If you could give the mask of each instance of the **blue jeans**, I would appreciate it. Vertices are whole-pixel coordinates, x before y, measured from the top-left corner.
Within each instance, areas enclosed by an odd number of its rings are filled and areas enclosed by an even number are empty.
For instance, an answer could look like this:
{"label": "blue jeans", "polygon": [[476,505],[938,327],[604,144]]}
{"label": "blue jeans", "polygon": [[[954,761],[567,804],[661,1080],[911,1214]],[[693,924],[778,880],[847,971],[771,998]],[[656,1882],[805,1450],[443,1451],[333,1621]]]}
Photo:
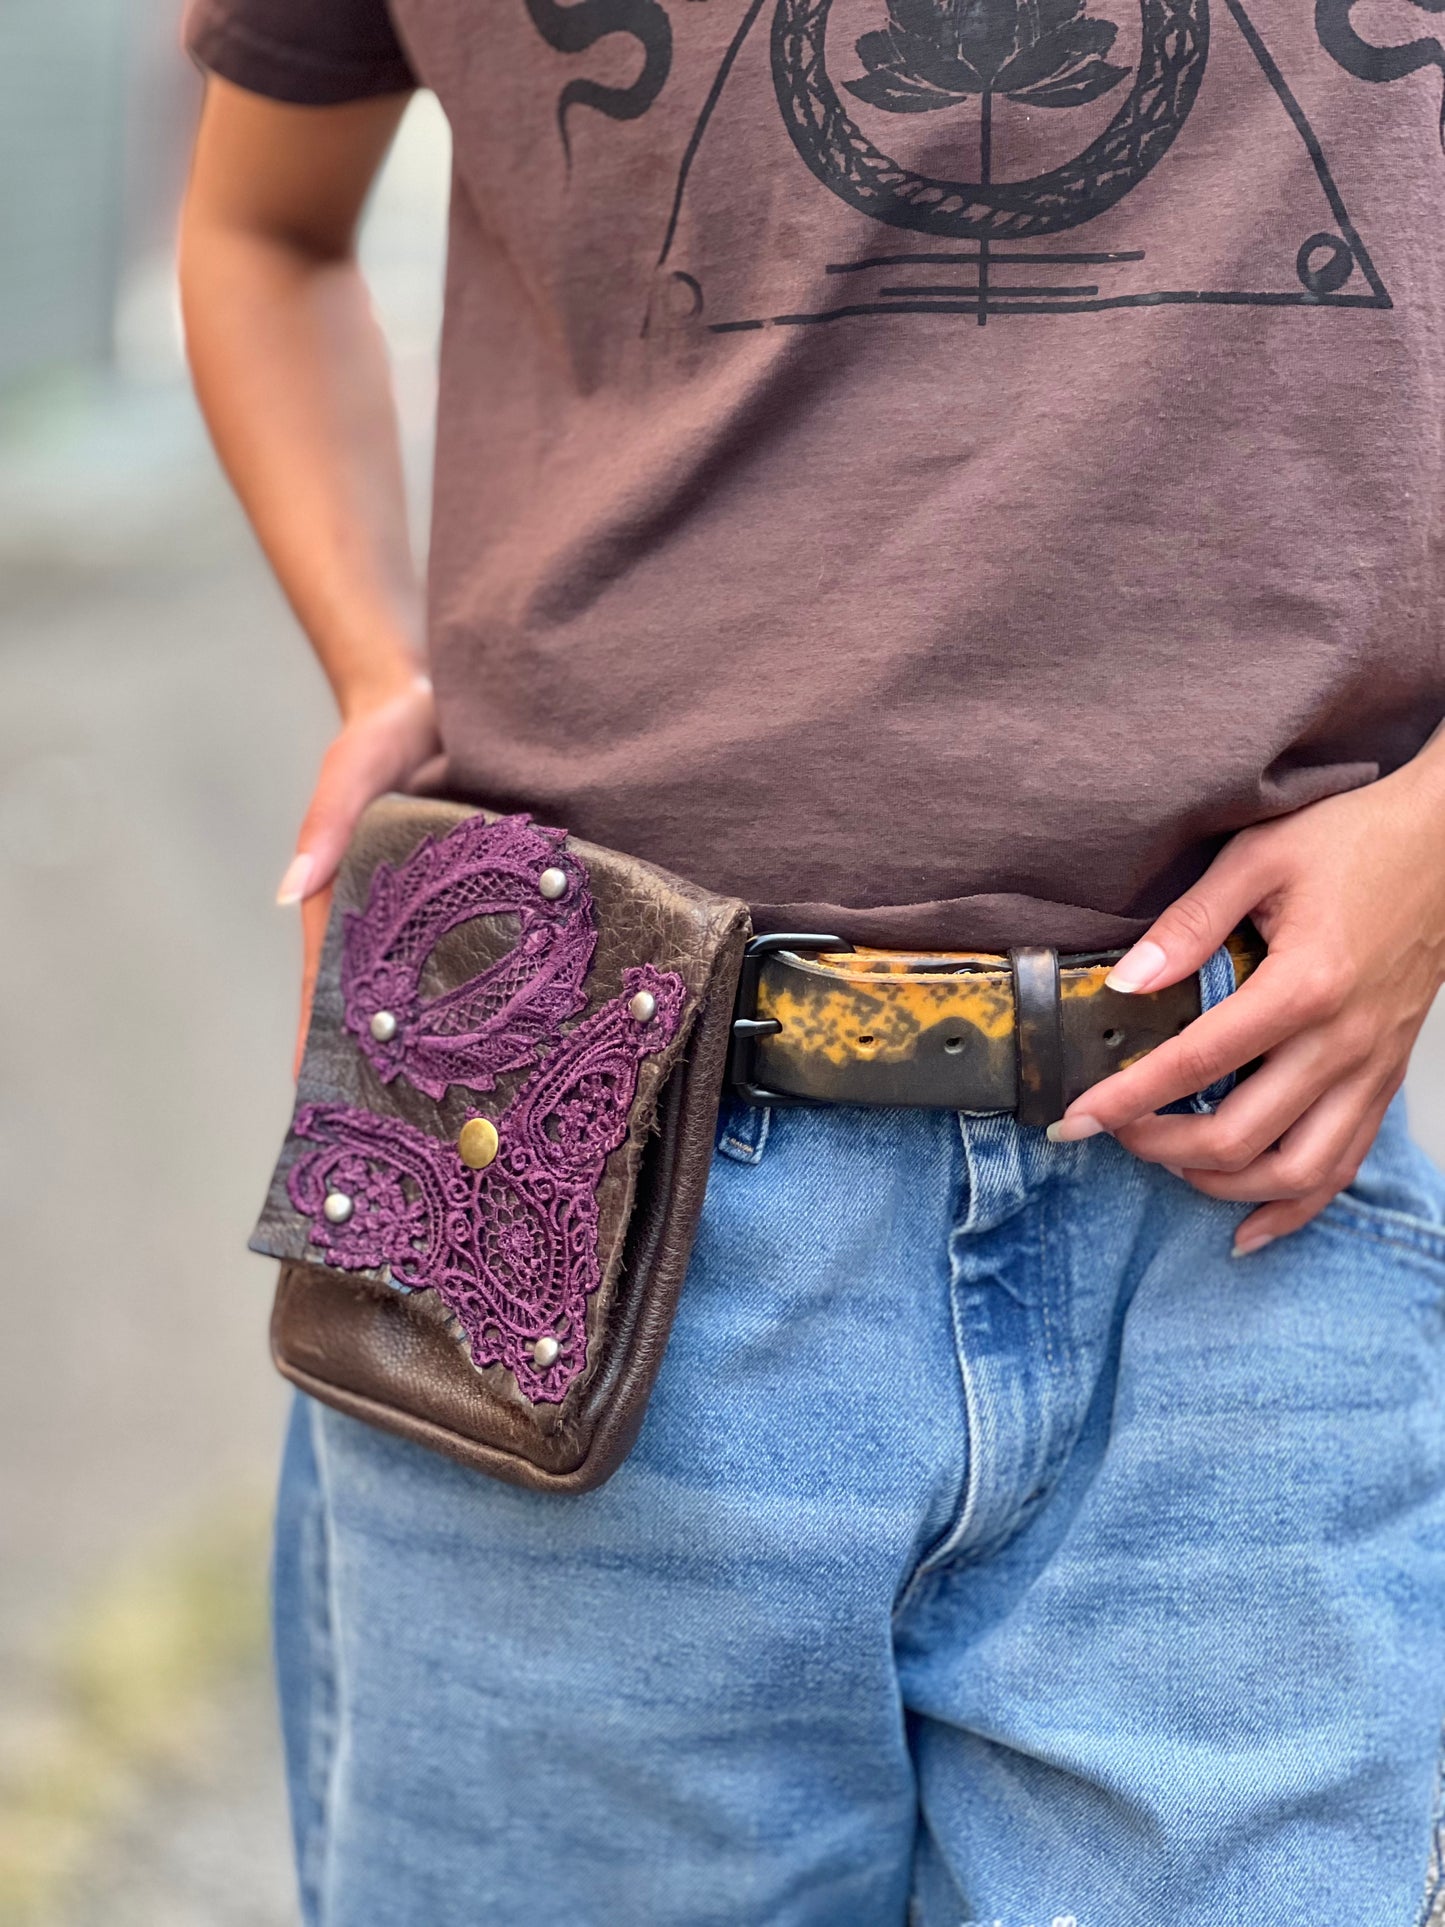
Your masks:
{"label": "blue jeans", "polygon": [[583,1497],[536,1496],[504,1486],[305,1401],[297,1403],[283,1483],[276,1578],[279,1664],[301,1879],[311,1927],[1041,1927],[1409,1927],[1428,1912],[1445,1694],[1445,1182],[1411,1142],[1398,1104],[1356,1185],[1305,1230],[1241,1261],[1228,1254],[1242,1208],[1210,1201],[1104,1138],[1062,1147],[1000,1115],[727,1108],[676,1328],[637,1449],[609,1485]]}

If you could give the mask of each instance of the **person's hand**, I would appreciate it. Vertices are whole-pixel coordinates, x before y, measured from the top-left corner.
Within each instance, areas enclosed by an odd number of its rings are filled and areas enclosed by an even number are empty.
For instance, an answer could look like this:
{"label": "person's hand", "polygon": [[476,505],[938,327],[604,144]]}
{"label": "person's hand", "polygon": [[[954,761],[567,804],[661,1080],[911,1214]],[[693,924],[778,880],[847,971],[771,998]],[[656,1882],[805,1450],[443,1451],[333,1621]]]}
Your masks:
{"label": "person's hand", "polygon": [[303,938],[302,999],[293,1070],[299,1074],[334,878],[359,816],[371,801],[390,790],[402,788],[439,748],[431,683],[425,676],[414,676],[397,689],[348,710],[342,728],[328,748],[298,837],[296,853],[281,881],[276,902],[301,906]]}
{"label": "person's hand", "polygon": [[[1445,974],[1445,775],[1440,748],[1434,743],[1414,761],[1366,788],[1336,796],[1234,836],[1197,885],[1174,903],[1110,973],[1111,988],[1141,993],[1174,984],[1198,968],[1247,914],[1270,947],[1268,957],[1233,995],[1143,1058],[1078,1097],[1049,1135],[1066,1142],[1106,1130],[1139,1158],[1163,1165],[1210,1197],[1260,1204],[1235,1233],[1239,1256],[1305,1224],[1352,1181],[1404,1076],[1414,1041]],[[1257,1058],[1264,1061],[1210,1116],[1152,1114]]]}

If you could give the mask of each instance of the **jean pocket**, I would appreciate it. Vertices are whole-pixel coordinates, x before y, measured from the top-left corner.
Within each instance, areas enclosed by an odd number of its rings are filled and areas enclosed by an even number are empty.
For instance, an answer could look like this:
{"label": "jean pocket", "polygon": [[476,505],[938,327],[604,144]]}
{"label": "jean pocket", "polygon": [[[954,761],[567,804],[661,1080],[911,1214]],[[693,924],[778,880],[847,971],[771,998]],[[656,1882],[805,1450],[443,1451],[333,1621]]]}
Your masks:
{"label": "jean pocket", "polygon": [[1380,1240],[1416,1250],[1445,1266],[1445,1177],[1427,1154],[1410,1137],[1403,1095],[1391,1102],[1374,1143],[1353,1183],[1328,1204],[1321,1216]]}
{"label": "jean pocket", "polygon": [[1322,1221],[1331,1222],[1380,1241],[1418,1252],[1445,1268],[1445,1228],[1438,1223],[1411,1213],[1387,1207],[1357,1195],[1352,1187],[1334,1197],[1321,1214]]}

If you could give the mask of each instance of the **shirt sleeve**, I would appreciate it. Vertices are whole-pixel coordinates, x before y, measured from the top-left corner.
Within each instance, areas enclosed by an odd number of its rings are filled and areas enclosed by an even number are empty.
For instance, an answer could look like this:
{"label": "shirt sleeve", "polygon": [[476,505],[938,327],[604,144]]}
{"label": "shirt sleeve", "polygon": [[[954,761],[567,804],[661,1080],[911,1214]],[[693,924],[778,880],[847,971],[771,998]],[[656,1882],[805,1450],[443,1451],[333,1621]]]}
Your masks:
{"label": "shirt sleeve", "polygon": [[394,27],[385,0],[189,0],[183,31],[184,45],[202,67],[248,91],[297,105],[328,105],[413,89],[419,84]]}

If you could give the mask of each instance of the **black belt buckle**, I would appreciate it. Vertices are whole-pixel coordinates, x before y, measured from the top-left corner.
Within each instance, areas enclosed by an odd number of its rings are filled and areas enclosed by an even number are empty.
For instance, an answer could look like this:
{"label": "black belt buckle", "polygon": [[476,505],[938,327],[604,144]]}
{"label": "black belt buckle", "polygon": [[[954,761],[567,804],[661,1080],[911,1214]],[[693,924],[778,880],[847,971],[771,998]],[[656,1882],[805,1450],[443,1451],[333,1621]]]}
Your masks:
{"label": "black belt buckle", "polygon": [[731,1092],[750,1104],[770,1107],[805,1104],[811,1100],[771,1091],[757,1084],[754,1077],[757,1042],[762,1037],[774,1034],[782,1027],[776,1018],[759,1018],[756,1010],[757,990],[763,959],[779,951],[852,952],[855,946],[839,937],[816,933],[768,933],[751,938],[743,955],[735,1004],[726,1082]]}

